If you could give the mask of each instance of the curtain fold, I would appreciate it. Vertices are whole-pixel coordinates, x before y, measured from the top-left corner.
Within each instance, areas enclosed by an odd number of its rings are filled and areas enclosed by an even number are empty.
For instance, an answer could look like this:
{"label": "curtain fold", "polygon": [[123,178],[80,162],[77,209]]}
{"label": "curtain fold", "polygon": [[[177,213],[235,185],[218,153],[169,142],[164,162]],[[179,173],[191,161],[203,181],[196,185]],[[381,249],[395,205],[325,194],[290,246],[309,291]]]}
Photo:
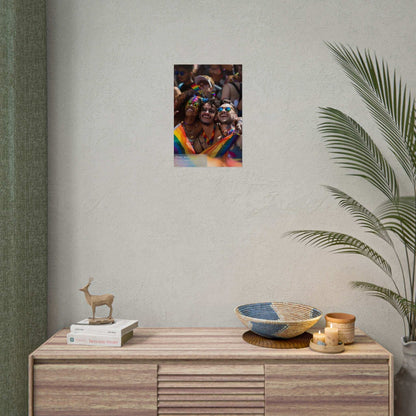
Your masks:
{"label": "curtain fold", "polygon": [[47,335],[47,77],[46,54],[46,0],[0,0],[0,184],[0,415],[5,416],[27,415],[28,371],[28,354],[44,341]]}

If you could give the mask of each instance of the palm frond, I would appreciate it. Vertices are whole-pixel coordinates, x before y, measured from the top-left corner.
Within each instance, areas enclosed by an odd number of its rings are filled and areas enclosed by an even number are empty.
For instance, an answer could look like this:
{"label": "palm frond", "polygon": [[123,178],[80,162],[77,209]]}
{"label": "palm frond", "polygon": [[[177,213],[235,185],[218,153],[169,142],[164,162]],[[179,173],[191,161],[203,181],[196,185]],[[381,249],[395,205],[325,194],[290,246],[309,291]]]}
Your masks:
{"label": "palm frond", "polygon": [[308,245],[311,245],[320,248],[333,248],[332,253],[343,253],[363,255],[372,261],[386,273],[391,279],[392,276],[391,268],[387,261],[373,249],[363,242],[351,236],[342,233],[319,230],[299,230],[286,233],[285,235],[296,239]]}
{"label": "palm frond", "polygon": [[355,89],[364,101],[395,156],[413,184],[416,183],[416,154],[415,117],[415,101],[395,73],[391,76],[388,66],[385,62],[379,63],[376,56],[372,57],[368,50],[362,55],[359,50],[355,51],[342,45],[328,43],[327,45],[337,61],[351,81]]}
{"label": "palm frond", "polygon": [[353,288],[357,288],[363,290],[369,294],[384,300],[391,304],[396,311],[404,318],[408,320],[412,316],[416,316],[416,304],[403,297],[398,293],[386,288],[367,282],[355,281],[351,283]]}
{"label": "palm frond", "polygon": [[399,192],[395,173],[367,132],[354,120],[344,113],[336,109],[328,107],[320,109],[320,116],[324,121],[318,125],[318,129],[323,135],[325,144],[329,151],[335,155],[334,160],[343,167],[353,171],[350,175],[364,178],[383,193],[387,198],[391,200],[397,197]]}
{"label": "palm frond", "polygon": [[[387,201],[379,206],[376,211],[372,212],[346,193],[334,187],[326,187],[340,204],[364,230],[377,236],[387,242],[395,255],[401,270],[403,282],[399,289],[393,276],[389,263],[377,252],[362,241],[343,233],[318,230],[297,230],[285,234],[311,246],[330,249],[336,253],[352,253],[367,257],[389,276],[394,286],[392,290],[366,282],[353,282],[353,286],[390,303],[403,319],[405,328],[410,340],[416,340],[416,197],[400,197],[397,174],[368,134],[360,124],[344,113],[331,107],[320,108],[320,123],[318,128],[323,137],[325,145],[336,163],[347,170],[349,175],[363,178],[386,197]],[[410,180],[416,193],[416,104],[406,86],[394,72],[390,72],[388,65],[383,61],[379,62],[376,56],[367,50],[362,53],[357,49],[337,44],[326,43],[332,54],[340,65],[369,110],[389,148]],[[395,246],[397,241],[391,235],[397,236],[403,244],[407,268],[405,269],[398,251]]]}
{"label": "palm frond", "polygon": [[353,198],[344,192],[334,187],[325,186],[343,208],[353,216],[357,223],[369,232],[376,235],[391,245],[392,242],[387,231],[376,215],[375,215]]}
{"label": "palm frond", "polygon": [[384,203],[377,208],[377,214],[384,227],[388,230],[396,234],[409,250],[414,253],[416,250],[416,202],[414,197],[400,197],[393,201],[388,201]]}

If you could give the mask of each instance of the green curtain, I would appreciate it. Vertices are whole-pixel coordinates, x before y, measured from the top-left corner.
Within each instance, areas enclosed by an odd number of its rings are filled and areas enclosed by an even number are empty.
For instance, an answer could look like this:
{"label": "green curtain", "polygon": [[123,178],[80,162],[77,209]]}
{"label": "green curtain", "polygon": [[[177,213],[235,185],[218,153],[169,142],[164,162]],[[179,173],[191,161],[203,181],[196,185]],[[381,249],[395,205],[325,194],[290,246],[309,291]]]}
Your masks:
{"label": "green curtain", "polygon": [[46,0],[0,0],[0,100],[0,280],[0,415],[5,416],[27,415],[28,379],[28,354],[46,339],[47,331],[47,86],[46,63]]}

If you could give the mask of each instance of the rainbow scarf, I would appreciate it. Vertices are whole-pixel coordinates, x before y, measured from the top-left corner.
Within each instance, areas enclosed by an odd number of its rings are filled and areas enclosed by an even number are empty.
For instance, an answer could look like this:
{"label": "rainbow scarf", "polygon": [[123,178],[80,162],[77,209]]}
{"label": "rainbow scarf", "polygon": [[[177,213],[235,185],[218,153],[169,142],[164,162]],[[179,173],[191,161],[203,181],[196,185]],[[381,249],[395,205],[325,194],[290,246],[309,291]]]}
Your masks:
{"label": "rainbow scarf", "polygon": [[205,132],[206,131],[203,131],[202,136],[206,141],[207,144],[210,145],[212,144],[215,136],[215,127],[212,132],[211,136],[209,139],[208,137]]}
{"label": "rainbow scarf", "polygon": [[214,157],[216,158],[224,156],[230,149],[237,139],[238,139],[239,135],[235,133],[231,133],[231,134],[222,139],[213,145],[204,150],[202,153],[210,157]]}
{"label": "rainbow scarf", "polygon": [[184,128],[182,124],[179,124],[174,130],[174,154],[195,154],[195,151],[192,145],[188,139],[185,132]]}

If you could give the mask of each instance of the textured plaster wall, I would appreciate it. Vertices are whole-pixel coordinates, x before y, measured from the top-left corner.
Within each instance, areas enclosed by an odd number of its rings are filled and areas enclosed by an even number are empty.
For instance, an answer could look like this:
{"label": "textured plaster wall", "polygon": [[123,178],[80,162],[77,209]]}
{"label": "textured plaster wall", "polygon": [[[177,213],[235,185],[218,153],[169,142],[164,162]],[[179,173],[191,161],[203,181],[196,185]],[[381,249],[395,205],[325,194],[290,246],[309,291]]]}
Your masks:
{"label": "textured plaster wall", "polygon": [[[272,300],[308,303],[326,312],[343,311],[357,315],[357,324],[394,353],[400,356],[401,321],[388,305],[349,288],[349,280],[368,280],[388,285],[382,273],[363,257],[334,255],[282,238],[284,231],[301,228],[321,228],[352,232],[372,243],[321,187],[322,183],[340,187],[371,208],[380,202],[379,195],[358,180],[347,176],[331,162],[316,130],[318,106],[334,106],[357,118],[376,139],[380,137],[365,108],[325,46],[324,41],[339,42],[374,50],[397,70],[416,93],[416,39],[414,35],[415,4],[413,0],[289,1],[168,1],[50,0],[48,5],[49,101],[49,333],[89,315],[89,308],[78,289],[94,276],[93,291],[115,293],[115,317],[137,318],[142,326],[240,326],[232,308],[243,303]],[[172,157],[172,64],[181,63],[243,63],[244,72],[244,168],[209,168],[174,168]]]}

